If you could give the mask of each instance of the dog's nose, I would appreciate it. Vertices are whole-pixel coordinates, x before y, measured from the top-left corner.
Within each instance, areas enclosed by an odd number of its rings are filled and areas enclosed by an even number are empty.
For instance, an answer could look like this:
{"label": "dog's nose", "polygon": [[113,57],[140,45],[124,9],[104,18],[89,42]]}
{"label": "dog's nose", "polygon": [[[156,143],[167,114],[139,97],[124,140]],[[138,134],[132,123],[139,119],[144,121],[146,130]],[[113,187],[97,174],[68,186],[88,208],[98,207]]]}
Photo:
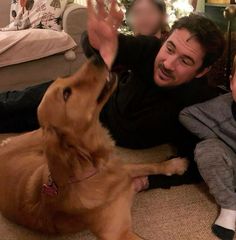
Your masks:
{"label": "dog's nose", "polygon": [[92,57],[92,63],[96,66],[101,67],[105,67],[106,65],[103,59],[100,55],[101,54],[94,54]]}

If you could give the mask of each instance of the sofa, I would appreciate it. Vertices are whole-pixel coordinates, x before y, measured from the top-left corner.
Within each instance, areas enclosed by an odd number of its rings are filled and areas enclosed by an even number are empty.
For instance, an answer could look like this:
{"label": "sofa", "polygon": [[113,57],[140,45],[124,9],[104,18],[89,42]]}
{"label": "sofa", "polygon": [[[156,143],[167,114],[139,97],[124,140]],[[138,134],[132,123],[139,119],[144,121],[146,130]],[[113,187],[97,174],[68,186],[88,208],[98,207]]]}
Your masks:
{"label": "sofa", "polygon": [[[51,54],[45,57],[37,57],[37,59],[33,59],[17,63],[1,65],[1,59],[0,62],[0,92],[11,90],[16,90],[48,81],[60,77],[66,76],[71,74],[77,70],[85,60],[80,44],[80,38],[81,34],[86,28],[86,8],[73,2],[73,0],[69,0],[68,4],[67,4],[62,16],[62,28],[63,30],[61,34],[68,34],[67,39],[74,43],[73,48],[60,52]],[[1,0],[0,9],[0,28],[1,28],[9,24],[10,18],[10,12],[11,0]],[[30,30],[21,30],[12,32],[12,35],[18,36],[23,31],[31,31]],[[57,31],[51,30],[49,35],[54,35],[59,34]],[[12,60],[16,57],[18,53],[15,50],[12,54]],[[32,44],[28,41],[24,46],[25,50]],[[33,31],[45,31],[45,29],[39,29]],[[53,43],[48,48],[53,48]],[[0,35],[6,33],[0,31]],[[5,60],[4,55],[2,55],[2,59]],[[47,42],[44,38],[46,44],[47,46]],[[0,57],[1,55],[1,48],[0,50]]]}

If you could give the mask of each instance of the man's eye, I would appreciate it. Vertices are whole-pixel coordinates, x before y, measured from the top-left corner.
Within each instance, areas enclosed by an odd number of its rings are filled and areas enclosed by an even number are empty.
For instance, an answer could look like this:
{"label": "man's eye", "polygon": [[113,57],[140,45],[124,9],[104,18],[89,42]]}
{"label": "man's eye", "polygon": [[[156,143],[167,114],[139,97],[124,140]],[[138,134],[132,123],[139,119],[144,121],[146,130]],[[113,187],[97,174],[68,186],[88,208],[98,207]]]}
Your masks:
{"label": "man's eye", "polygon": [[181,60],[184,65],[192,66],[193,64],[191,60],[185,58],[181,58],[183,59]]}
{"label": "man's eye", "polygon": [[63,98],[65,102],[68,100],[72,92],[71,88],[69,87],[67,87],[63,89]]}
{"label": "man's eye", "polygon": [[167,46],[167,52],[171,54],[174,53],[174,50],[170,47]]}

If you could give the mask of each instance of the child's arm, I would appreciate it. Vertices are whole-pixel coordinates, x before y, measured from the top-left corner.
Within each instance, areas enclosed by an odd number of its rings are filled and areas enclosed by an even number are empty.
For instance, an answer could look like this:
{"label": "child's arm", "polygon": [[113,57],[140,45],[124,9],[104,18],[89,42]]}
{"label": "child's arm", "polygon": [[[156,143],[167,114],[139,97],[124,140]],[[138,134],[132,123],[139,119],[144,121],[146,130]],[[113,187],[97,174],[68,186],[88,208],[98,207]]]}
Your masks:
{"label": "child's arm", "polygon": [[209,102],[205,102],[207,103],[203,103],[191,106],[184,109],[180,112],[179,119],[182,124],[191,132],[195,135],[202,140],[204,139],[213,138],[217,137],[213,130],[212,130],[214,126],[214,122],[211,115],[212,115],[211,112],[207,111],[209,106]]}

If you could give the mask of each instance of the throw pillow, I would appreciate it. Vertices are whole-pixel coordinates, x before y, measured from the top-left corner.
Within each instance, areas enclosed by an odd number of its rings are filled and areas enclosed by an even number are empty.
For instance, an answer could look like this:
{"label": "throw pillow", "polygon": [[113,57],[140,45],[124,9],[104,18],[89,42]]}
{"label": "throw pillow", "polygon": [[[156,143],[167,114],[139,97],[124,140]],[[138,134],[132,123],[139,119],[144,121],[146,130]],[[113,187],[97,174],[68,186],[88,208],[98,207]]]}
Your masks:
{"label": "throw pillow", "polygon": [[11,5],[10,14],[10,24],[4,28],[0,29],[3,31],[19,30],[24,29],[33,28],[50,29],[60,31],[61,29],[61,18],[67,4],[68,0],[13,0]]}
{"label": "throw pillow", "polygon": [[16,35],[14,31],[8,31],[0,33],[0,67],[21,63],[38,59],[42,58],[66,51],[75,48],[76,44],[72,37],[63,31],[61,32],[51,30],[47,29],[28,29],[24,30],[20,30]]}

